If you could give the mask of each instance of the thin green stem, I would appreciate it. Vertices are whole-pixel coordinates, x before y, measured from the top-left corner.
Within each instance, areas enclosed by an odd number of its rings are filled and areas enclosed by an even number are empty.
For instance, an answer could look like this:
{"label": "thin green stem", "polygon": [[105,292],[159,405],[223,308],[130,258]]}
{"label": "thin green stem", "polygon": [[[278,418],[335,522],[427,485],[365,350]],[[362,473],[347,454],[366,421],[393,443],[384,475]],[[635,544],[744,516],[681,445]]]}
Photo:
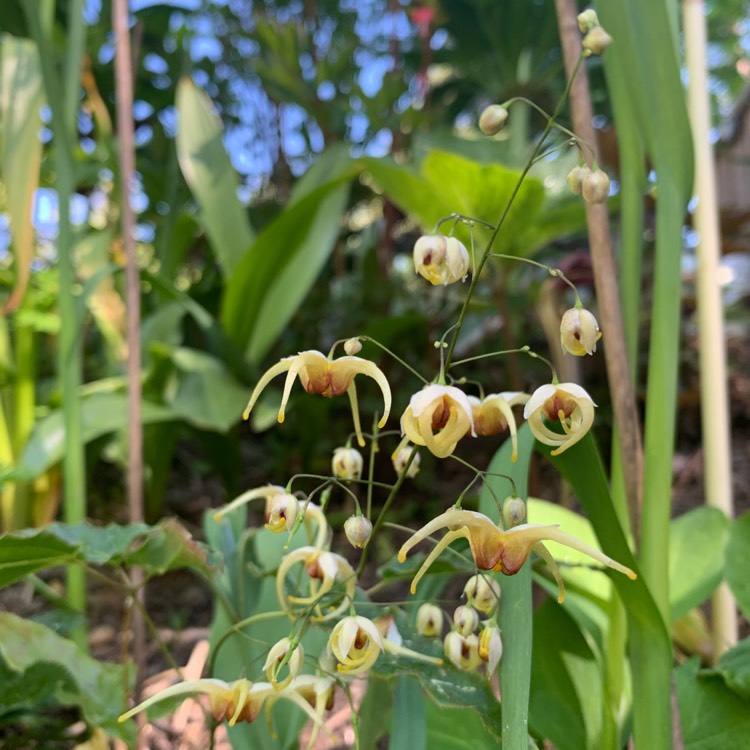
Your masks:
{"label": "thin green stem", "polygon": [[446,367],[450,367],[454,351],[475,289],[482,271],[490,255],[493,244],[507,216],[536,157],[540,152],[544,143],[552,128],[568,97],[572,83],[583,60],[582,54],[578,60],[575,68],[567,83],[565,90],[535,147],[526,165],[519,176],[510,197],[503,210],[495,228],[490,237],[479,263],[472,274],[470,284],[459,315],[459,319],[445,359]]}
{"label": "thin green stem", "polygon": [[571,288],[574,293],[576,307],[581,307],[582,305],[577,289],[574,283],[569,279],[565,275],[561,270],[531,259],[518,256],[514,256],[500,253],[491,253],[491,257],[501,258],[508,260],[526,263],[538,267],[547,271],[549,275],[555,278],[559,278]]}
{"label": "thin green stem", "polygon": [[425,378],[414,368],[393,352],[378,341],[368,336],[356,337],[361,341],[373,343],[390,356],[426,385],[430,382]]}
{"label": "thin green stem", "polygon": [[370,443],[370,448],[368,466],[367,493],[366,498],[366,517],[371,520],[372,511],[373,481],[374,473],[375,455],[378,449],[378,416],[376,412],[373,421],[373,436]]}

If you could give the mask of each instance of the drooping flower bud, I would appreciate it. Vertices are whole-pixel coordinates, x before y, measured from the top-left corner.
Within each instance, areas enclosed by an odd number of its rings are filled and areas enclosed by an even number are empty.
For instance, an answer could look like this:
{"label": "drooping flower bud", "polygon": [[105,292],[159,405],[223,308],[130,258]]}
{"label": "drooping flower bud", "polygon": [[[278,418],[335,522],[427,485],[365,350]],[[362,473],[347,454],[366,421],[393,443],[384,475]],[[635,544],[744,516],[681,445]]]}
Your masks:
{"label": "drooping flower bud", "polygon": [[479,623],[479,617],[477,612],[473,607],[465,605],[460,605],[455,609],[453,617],[455,630],[463,636],[467,636],[475,631]]}
{"label": "drooping flower bud", "polygon": [[508,111],[503,105],[495,104],[485,108],[482,113],[479,120],[479,128],[485,135],[492,136],[497,134],[504,127],[509,115]]}
{"label": "drooping flower bud", "polygon": [[275,533],[280,533],[285,530],[289,531],[293,528],[296,517],[299,511],[299,501],[294,495],[284,492],[275,494],[268,498],[266,506],[266,520],[265,527]]}
{"label": "drooping flower bud", "polygon": [[362,350],[362,345],[357,338],[350,338],[345,342],[343,346],[346,354],[352,356],[357,354]]}
{"label": "drooping flower bud", "polygon": [[[272,646],[267,656],[263,669],[271,684],[278,689],[286,687],[301,671],[304,660],[304,650],[301,644],[297,644],[292,651],[292,641],[286,636]],[[284,680],[279,681],[279,673],[282,669],[281,664],[284,660],[289,672]],[[287,654],[291,652],[287,659]]]}
{"label": "drooping flower bud", "polygon": [[469,255],[465,246],[457,238],[438,235],[427,235],[419,238],[414,246],[413,256],[415,271],[435,286],[439,284],[446,285],[461,280],[468,274],[470,263]]}
{"label": "drooping flower bud", "polygon": [[601,55],[612,42],[612,37],[599,25],[591,28],[585,35],[582,41],[582,45],[587,56],[596,55]]}
{"label": "drooping flower bud", "polygon": [[566,178],[568,186],[572,193],[576,195],[581,195],[582,191],[582,186],[583,180],[587,174],[590,174],[591,170],[586,164],[576,166],[571,169]]}
{"label": "drooping flower bud", "polygon": [[357,449],[350,447],[339,447],[334,450],[332,461],[332,472],[335,477],[346,480],[357,480],[361,477],[363,469],[363,458],[361,454]]}
{"label": "drooping flower bud", "polygon": [[601,337],[598,324],[593,314],[582,308],[574,308],[566,311],[562,317],[560,327],[561,343],[562,351],[578,356],[592,355],[596,350],[596,343]]}
{"label": "drooping flower bud", "polygon": [[501,593],[500,587],[497,581],[487,575],[474,575],[469,579],[464,588],[464,593],[467,599],[469,605],[480,612],[488,613],[494,610],[497,606],[499,602]]}
{"label": "drooping flower bud", "polygon": [[526,505],[520,497],[507,497],[503,504],[503,518],[506,529],[510,529],[520,525],[526,521],[527,513]]}
{"label": "drooping flower bud", "polygon": [[428,637],[436,637],[440,636],[442,630],[444,617],[443,612],[438,606],[430,603],[423,603],[418,610],[416,620],[416,629],[422,635]]}
{"label": "drooping flower bud", "polygon": [[[393,466],[398,476],[402,473],[411,455],[415,448],[412,444],[407,443],[395,451],[392,457]],[[411,478],[415,477],[419,471],[421,460],[420,452],[416,452],[411,462],[407,471],[406,477]]]}
{"label": "drooping flower bud", "polygon": [[351,515],[346,521],[344,525],[344,531],[347,539],[353,547],[360,549],[364,548],[367,544],[371,536],[373,527],[369,519],[365,515]]}
{"label": "drooping flower bud", "polygon": [[578,14],[577,18],[579,29],[582,34],[586,34],[593,28],[600,25],[596,11],[592,9],[588,9]]}
{"label": "drooping flower bud", "polygon": [[481,659],[478,653],[478,638],[474,633],[464,636],[455,630],[448,633],[444,640],[444,652],[447,658],[459,669],[465,671],[469,671],[477,668],[481,663]]}
{"label": "drooping flower bud", "polygon": [[495,670],[502,656],[503,651],[503,647],[500,630],[495,624],[490,625],[486,625],[480,633],[478,639],[478,653],[480,658],[487,663],[487,677],[491,676]]}
{"label": "drooping flower bud", "polygon": [[583,177],[581,185],[581,191],[584,198],[588,203],[599,204],[605,203],[609,195],[610,187],[610,180],[607,174],[599,168],[589,172]]}

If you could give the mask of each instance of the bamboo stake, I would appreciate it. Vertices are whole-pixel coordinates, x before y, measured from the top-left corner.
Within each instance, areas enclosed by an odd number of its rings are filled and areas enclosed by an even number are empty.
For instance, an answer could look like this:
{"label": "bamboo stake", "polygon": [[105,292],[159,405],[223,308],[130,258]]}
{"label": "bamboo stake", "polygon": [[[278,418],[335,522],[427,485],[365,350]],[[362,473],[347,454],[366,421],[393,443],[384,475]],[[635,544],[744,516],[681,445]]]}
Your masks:
{"label": "bamboo stake", "polygon": [[[707,48],[704,4],[702,0],[682,0],[686,61],[689,74],[688,103],[695,153],[695,194],[699,200],[694,215],[694,224],[699,236],[697,251],[698,263],[696,281],[698,325],[705,498],[707,505],[721,509],[729,518],[733,518],[733,499],[724,324],[719,277],[720,235],[713,150],[710,141],[710,111],[706,65]],[[712,596],[712,636],[716,658],[738,642],[738,625],[734,597],[724,581]]]}

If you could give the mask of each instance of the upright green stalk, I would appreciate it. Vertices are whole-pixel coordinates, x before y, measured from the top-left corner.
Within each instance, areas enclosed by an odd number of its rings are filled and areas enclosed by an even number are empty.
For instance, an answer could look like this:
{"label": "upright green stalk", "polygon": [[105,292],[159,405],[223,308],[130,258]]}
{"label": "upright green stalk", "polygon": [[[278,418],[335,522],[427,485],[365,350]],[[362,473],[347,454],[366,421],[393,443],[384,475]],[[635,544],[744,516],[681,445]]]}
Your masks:
{"label": "upright green stalk", "polygon": [[[80,391],[82,372],[81,304],[76,292],[76,280],[74,252],[74,239],[69,213],[70,199],[75,187],[73,154],[75,148],[74,125],[79,95],[80,67],[84,39],[83,30],[82,0],[70,0],[65,58],[65,87],[55,66],[51,18],[42,16],[41,9],[51,9],[49,4],[42,5],[34,0],[23,0],[23,10],[32,35],[38,46],[46,95],[52,116],[57,193],[59,205],[57,250],[60,288],[59,305],[61,328],[58,345],[58,376],[61,384],[66,448],[63,461],[63,515],[66,523],[78,523],[85,518],[86,483],[84,448],[82,439]],[[71,566],[67,570],[68,599],[71,605],[81,612],[86,608],[85,575],[83,568]],[[86,632],[82,630],[73,635],[81,646],[86,644]]]}

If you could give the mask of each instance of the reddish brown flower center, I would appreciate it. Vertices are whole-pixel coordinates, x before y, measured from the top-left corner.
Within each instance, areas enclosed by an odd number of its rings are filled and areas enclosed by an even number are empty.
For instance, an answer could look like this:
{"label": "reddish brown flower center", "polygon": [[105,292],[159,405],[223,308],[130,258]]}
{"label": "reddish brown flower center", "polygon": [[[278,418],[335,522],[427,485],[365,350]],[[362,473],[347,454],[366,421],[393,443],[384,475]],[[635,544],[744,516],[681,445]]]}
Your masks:
{"label": "reddish brown flower center", "polygon": [[543,407],[544,415],[549,421],[559,421],[559,412],[562,411],[566,419],[572,414],[576,407],[576,400],[557,389],[552,397],[548,398]]}
{"label": "reddish brown flower center", "polygon": [[431,426],[433,431],[438,431],[444,428],[450,417],[450,405],[445,397],[443,397],[439,405],[434,410],[432,414],[432,422]]}

